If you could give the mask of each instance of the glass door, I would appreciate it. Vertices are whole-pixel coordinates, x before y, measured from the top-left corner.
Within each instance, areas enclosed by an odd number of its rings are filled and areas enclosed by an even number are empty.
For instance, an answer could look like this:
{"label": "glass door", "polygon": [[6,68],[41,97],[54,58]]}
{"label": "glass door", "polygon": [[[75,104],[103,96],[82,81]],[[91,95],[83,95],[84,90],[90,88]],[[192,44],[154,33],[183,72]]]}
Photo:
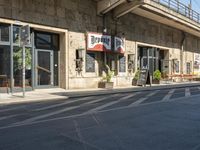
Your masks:
{"label": "glass door", "polygon": [[53,84],[53,51],[47,50],[36,50],[37,53],[36,58],[37,58],[36,63],[36,83],[37,81],[36,85],[39,86],[52,86]]}

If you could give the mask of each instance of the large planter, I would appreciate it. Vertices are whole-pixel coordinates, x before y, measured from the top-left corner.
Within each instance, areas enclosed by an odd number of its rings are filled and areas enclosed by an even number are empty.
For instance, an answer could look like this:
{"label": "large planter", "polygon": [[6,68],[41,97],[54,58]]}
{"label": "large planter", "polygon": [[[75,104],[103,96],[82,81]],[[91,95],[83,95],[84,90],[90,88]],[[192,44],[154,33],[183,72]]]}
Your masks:
{"label": "large planter", "polygon": [[112,89],[114,84],[113,82],[99,82],[98,87],[101,88]]}
{"label": "large planter", "polygon": [[132,79],[132,84],[133,86],[137,86],[137,80],[136,79]]}
{"label": "large planter", "polygon": [[153,79],[152,84],[160,84],[160,80],[157,80]]}

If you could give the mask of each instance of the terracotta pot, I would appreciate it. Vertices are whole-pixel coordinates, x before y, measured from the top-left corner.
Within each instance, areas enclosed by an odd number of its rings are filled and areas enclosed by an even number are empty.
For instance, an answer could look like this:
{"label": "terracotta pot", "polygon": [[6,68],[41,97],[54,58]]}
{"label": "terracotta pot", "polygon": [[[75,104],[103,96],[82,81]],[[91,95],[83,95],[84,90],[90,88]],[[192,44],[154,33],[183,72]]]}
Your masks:
{"label": "terracotta pot", "polygon": [[137,80],[136,79],[132,79],[132,84],[133,86],[137,86]]}
{"label": "terracotta pot", "polygon": [[153,79],[152,84],[160,84],[160,80],[157,80]]}
{"label": "terracotta pot", "polygon": [[112,89],[114,85],[114,83],[112,82],[99,82],[98,87],[101,88]]}

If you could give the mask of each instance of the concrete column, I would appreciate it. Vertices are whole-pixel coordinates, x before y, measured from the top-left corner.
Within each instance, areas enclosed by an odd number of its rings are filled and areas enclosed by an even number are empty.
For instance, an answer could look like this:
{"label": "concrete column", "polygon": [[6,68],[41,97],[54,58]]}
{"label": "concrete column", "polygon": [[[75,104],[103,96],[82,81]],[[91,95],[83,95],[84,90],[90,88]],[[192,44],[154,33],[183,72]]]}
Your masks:
{"label": "concrete column", "polygon": [[61,34],[60,35],[60,48],[59,65],[59,85],[60,87],[65,89],[69,89],[69,72],[68,68],[69,68],[68,66],[69,62],[69,58],[68,54],[69,56],[68,40],[68,31],[65,32]]}

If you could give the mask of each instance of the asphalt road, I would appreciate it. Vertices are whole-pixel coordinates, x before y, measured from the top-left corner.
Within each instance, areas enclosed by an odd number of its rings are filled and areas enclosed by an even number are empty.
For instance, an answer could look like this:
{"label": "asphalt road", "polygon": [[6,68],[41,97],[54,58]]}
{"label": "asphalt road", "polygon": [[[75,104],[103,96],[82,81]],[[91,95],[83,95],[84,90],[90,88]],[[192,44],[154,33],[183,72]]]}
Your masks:
{"label": "asphalt road", "polygon": [[30,103],[10,105],[0,105],[0,150],[200,150],[200,97],[200,87],[191,87],[185,88],[162,90],[147,91],[94,96],[74,98],[70,98],[65,100],[60,100]]}

